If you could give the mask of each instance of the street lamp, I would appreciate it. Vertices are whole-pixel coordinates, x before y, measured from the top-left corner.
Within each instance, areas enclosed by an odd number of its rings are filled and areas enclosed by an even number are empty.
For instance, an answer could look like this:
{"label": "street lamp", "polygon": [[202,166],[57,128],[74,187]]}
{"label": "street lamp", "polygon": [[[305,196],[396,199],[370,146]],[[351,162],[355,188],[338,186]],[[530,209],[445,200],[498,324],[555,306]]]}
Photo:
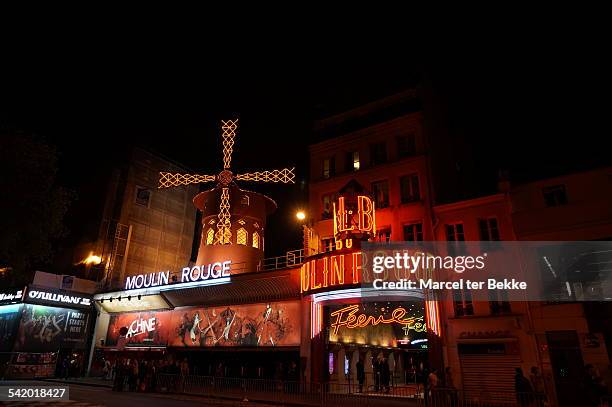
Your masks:
{"label": "street lamp", "polygon": [[296,218],[300,221],[301,221],[305,220],[306,216],[305,212],[300,210],[296,214]]}

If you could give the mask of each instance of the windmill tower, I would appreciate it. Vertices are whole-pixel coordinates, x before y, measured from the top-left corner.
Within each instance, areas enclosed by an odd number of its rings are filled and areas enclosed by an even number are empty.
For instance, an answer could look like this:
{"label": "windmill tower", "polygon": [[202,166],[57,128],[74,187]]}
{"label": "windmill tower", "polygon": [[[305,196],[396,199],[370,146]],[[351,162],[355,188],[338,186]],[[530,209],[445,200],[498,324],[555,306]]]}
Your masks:
{"label": "windmill tower", "polygon": [[216,186],[195,196],[193,200],[194,204],[202,213],[202,235],[196,264],[200,265],[231,260],[233,274],[255,270],[258,263],[263,259],[264,235],[267,215],[271,214],[277,206],[273,200],[265,195],[239,188],[234,181],[285,183],[294,183],[294,168],[234,174],[231,170],[231,161],[238,120],[221,121],[223,152],[223,170],[217,175],[184,174],[160,172],[159,188],[163,188],[208,182],[217,182]]}

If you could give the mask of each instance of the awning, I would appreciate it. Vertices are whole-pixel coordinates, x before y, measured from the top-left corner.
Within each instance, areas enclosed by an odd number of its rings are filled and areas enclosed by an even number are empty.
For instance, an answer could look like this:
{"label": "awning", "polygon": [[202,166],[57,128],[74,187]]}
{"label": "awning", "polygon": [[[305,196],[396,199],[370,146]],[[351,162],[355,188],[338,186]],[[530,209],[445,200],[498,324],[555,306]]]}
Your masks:
{"label": "awning", "polygon": [[227,284],[201,286],[175,290],[164,291],[163,294],[174,307],[193,305],[221,305],[275,301],[300,298],[300,282],[299,267],[295,268],[235,275],[231,277],[231,283]]}
{"label": "awning", "polygon": [[178,284],[140,289],[119,291],[96,294],[94,298],[104,309],[111,313],[140,311],[196,305],[222,305],[252,303],[296,299],[300,298],[300,274],[299,266],[291,268],[233,275],[227,279],[207,280],[198,285],[194,283]]}

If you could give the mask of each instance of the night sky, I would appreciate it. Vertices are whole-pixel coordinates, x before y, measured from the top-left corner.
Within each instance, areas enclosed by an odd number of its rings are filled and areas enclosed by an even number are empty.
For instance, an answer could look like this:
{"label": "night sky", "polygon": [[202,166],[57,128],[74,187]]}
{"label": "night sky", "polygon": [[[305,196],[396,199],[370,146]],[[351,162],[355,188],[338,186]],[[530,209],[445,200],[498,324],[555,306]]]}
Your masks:
{"label": "night sky", "polygon": [[199,54],[149,45],[143,48],[134,44],[120,49],[88,47],[75,54],[74,50],[21,51],[5,61],[11,61],[1,80],[0,127],[34,133],[57,147],[60,153],[60,183],[77,191],[79,198],[70,211],[68,221],[73,239],[88,222],[86,214],[96,207],[93,197],[105,186],[98,184],[100,174],[110,169],[120,152],[133,145],[145,146],[204,174],[217,174],[221,167],[220,119],[239,117],[240,125],[232,163],[234,172],[297,166],[297,185],[263,187],[245,183],[241,186],[268,194],[279,203],[279,211],[271,218],[267,234],[271,256],[300,245],[301,237],[293,216],[296,209],[306,204],[307,146],[314,141],[313,120],[416,85],[432,93],[440,107],[444,105],[451,133],[465,139],[472,149],[481,193],[493,192],[498,169],[508,169],[513,180],[531,179],[610,163],[610,158],[601,141],[601,129],[597,127],[598,110],[588,92],[595,85],[588,73],[568,68],[565,53],[529,51],[517,47],[480,50],[453,49],[447,52],[417,52],[406,46],[405,52],[337,54],[334,50],[285,53],[236,47],[225,51],[204,50]]}

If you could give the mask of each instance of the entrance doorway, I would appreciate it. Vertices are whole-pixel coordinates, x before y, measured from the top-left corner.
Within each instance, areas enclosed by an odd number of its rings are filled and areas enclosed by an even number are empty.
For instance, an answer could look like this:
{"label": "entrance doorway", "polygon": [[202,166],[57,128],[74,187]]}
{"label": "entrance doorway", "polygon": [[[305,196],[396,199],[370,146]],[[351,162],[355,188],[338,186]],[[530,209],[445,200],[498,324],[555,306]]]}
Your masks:
{"label": "entrance doorway", "polygon": [[584,368],[583,358],[580,350],[579,341],[576,331],[548,331],[546,334],[553,371],[558,402],[560,407],[581,405],[584,401],[584,394],[579,390],[583,380]]}

